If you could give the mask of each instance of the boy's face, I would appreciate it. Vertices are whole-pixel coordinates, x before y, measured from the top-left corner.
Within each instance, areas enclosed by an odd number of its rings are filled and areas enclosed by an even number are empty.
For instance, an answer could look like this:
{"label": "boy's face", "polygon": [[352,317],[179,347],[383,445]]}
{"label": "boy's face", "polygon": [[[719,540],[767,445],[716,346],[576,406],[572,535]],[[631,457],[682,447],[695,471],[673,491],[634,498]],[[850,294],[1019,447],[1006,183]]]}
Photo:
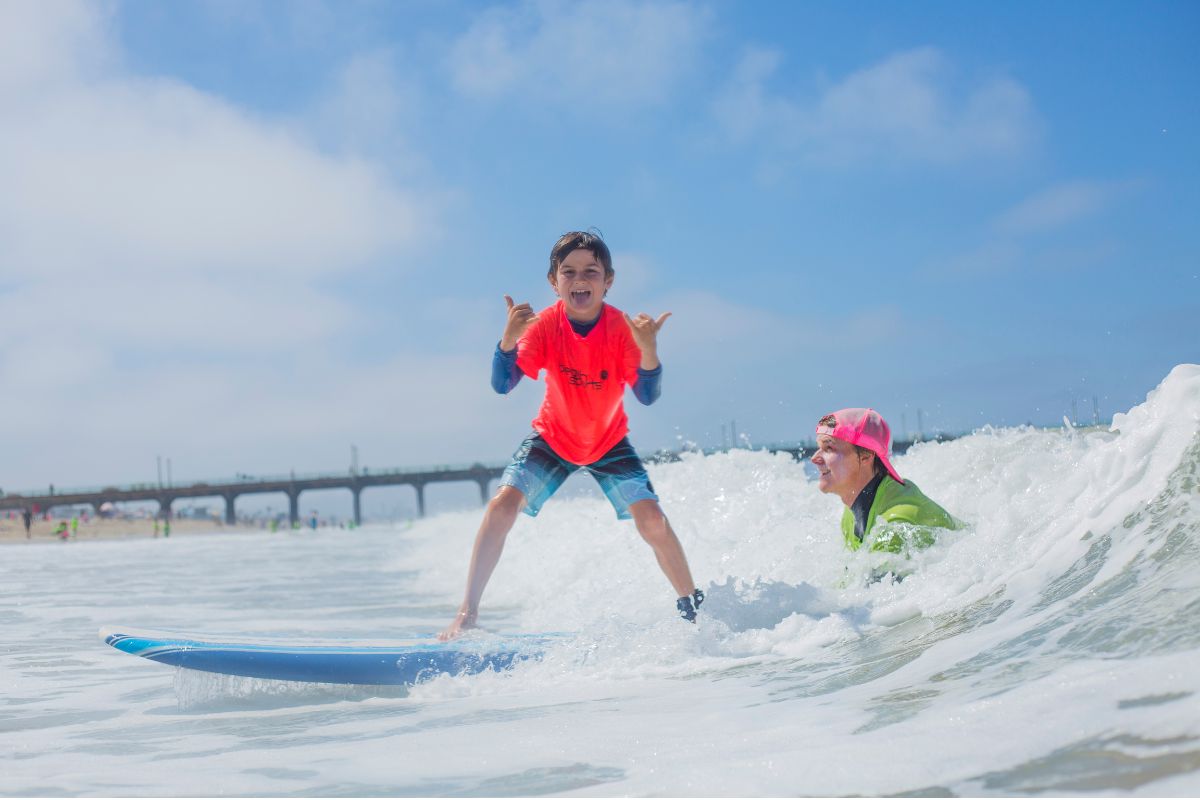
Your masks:
{"label": "boy's face", "polygon": [[570,319],[582,322],[587,322],[597,318],[603,304],[605,292],[611,287],[613,280],[612,276],[606,276],[604,267],[590,250],[577,249],[570,252],[560,263],[550,284],[563,302]]}

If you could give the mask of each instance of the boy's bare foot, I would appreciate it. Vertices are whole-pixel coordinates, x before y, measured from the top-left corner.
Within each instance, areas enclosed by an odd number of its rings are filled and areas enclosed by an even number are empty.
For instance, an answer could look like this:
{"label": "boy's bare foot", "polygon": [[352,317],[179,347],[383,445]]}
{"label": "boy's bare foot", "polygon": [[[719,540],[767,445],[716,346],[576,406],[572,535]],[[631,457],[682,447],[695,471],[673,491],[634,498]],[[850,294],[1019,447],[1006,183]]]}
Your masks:
{"label": "boy's bare foot", "polygon": [[455,639],[462,635],[465,631],[475,628],[476,624],[477,615],[472,613],[464,612],[459,612],[455,619],[448,627],[438,634],[437,639],[444,642]]}

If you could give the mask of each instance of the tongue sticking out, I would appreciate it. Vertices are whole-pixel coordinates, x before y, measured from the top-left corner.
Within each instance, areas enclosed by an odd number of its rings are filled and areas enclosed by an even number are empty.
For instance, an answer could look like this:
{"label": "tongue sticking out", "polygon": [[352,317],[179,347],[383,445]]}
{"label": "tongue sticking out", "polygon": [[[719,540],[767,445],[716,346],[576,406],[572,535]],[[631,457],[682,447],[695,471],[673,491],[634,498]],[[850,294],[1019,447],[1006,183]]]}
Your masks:
{"label": "tongue sticking out", "polygon": [[582,309],[588,306],[591,300],[591,291],[572,291],[570,294],[570,299],[571,303],[574,307]]}

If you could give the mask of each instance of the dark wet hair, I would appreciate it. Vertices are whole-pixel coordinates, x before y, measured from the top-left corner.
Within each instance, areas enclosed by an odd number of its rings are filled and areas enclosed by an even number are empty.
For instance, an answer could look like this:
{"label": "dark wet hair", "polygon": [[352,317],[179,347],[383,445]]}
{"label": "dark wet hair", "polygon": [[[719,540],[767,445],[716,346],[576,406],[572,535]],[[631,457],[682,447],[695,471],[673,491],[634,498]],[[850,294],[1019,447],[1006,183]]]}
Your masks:
{"label": "dark wet hair", "polygon": [[887,471],[883,464],[882,461],[874,451],[868,448],[857,445],[853,445],[859,454],[868,454],[872,456],[874,464],[874,473],[879,474]]}
{"label": "dark wet hair", "polygon": [[615,273],[612,264],[611,254],[598,229],[592,228],[586,231],[574,231],[563,234],[551,249],[548,277],[553,282],[557,271],[563,260],[572,252],[579,249],[591,251],[604,268],[606,278],[612,277]]}

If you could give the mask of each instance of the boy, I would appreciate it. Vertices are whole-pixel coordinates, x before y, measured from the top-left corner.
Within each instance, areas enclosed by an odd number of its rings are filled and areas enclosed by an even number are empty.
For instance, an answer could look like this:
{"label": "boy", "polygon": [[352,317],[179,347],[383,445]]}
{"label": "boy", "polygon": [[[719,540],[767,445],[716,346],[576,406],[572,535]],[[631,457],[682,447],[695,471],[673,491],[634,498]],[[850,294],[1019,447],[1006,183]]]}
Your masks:
{"label": "boy", "polygon": [[568,232],[555,243],[550,255],[549,282],[560,300],[540,313],[505,296],[509,317],[493,357],[492,386],[501,395],[512,390],[524,374],[534,379],[546,369],[546,394],[531,433],[518,448],[486,510],[474,544],[464,600],[454,621],[438,637],[445,641],[475,627],[481,595],[499,559],[507,536],[520,510],[533,517],[572,472],[583,467],[597,479],[620,519],[632,518],[679,597],[676,605],[681,617],[693,623],[704,594],[695,587],[682,547],[661,509],[643,464],[627,439],[628,426],[622,399],[625,385],[631,385],[638,400],[648,406],[660,395],[661,366],[657,356],[657,335],[670,312],[653,319],[644,313],[633,319],[603,301],[615,277],[609,250],[599,235],[589,232]]}
{"label": "boy", "polygon": [[819,472],[818,487],[821,492],[839,495],[845,507],[841,524],[845,545],[852,551],[867,545],[870,550],[902,554],[911,547],[919,549],[930,546],[936,539],[938,529],[959,530],[961,523],[920,491],[913,482],[902,480],[890,462],[891,437],[889,425],[873,409],[851,408],[837,411],[823,417],[816,426],[817,450],[810,459]]}

